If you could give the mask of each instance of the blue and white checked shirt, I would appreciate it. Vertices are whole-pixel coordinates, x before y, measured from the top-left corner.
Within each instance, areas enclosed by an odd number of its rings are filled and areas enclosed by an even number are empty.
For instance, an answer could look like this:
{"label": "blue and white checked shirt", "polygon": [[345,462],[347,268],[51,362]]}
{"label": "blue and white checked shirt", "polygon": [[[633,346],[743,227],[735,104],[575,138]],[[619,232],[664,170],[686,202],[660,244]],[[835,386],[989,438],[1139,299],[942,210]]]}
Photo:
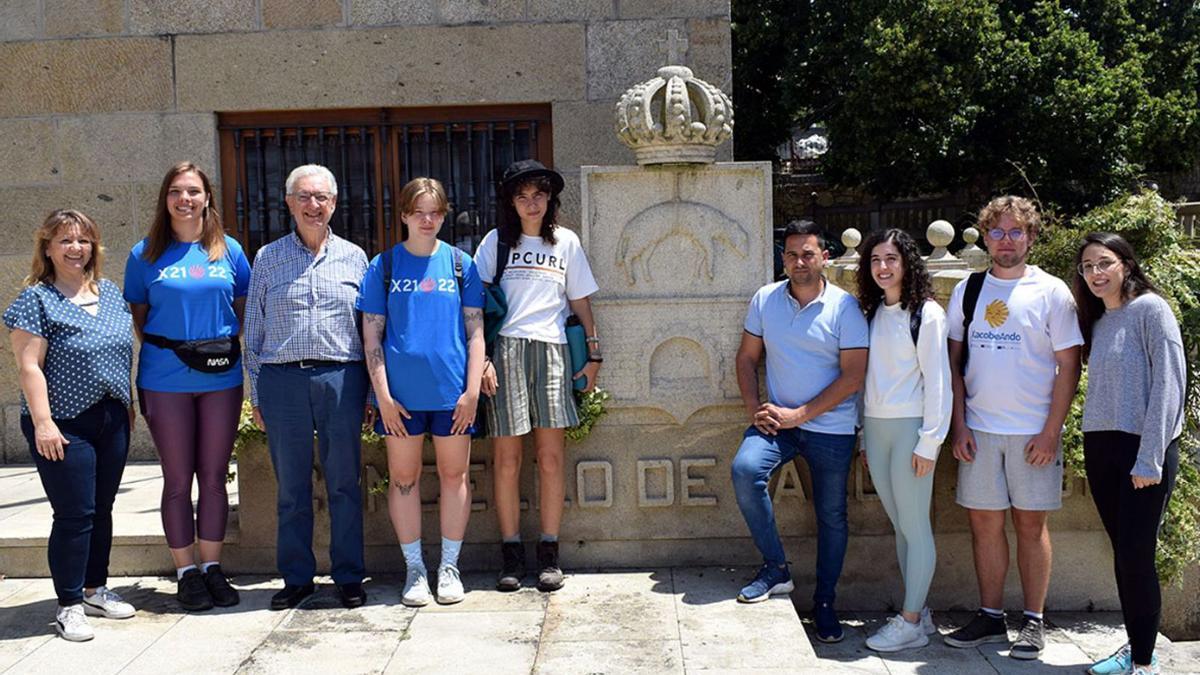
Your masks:
{"label": "blue and white checked shirt", "polygon": [[308,359],[343,361],[361,361],[364,357],[360,334],[357,327],[355,303],[368,263],[366,255],[360,247],[330,232],[322,252],[315,255],[294,232],[263,247],[255,256],[246,302],[244,342],[252,405],[258,406],[257,380],[262,364],[285,363]]}

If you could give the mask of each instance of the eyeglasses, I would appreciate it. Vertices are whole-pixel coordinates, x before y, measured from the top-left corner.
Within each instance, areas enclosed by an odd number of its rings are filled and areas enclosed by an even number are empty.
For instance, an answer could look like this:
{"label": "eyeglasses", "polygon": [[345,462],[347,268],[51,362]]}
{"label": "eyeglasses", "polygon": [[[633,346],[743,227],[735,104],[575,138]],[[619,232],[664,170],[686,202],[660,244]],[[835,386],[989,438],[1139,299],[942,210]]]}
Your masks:
{"label": "eyeglasses", "polygon": [[993,228],[988,231],[988,236],[991,240],[996,241],[1002,240],[1007,236],[1011,241],[1016,242],[1023,240],[1026,234],[1023,228],[1015,228],[1007,231],[1001,228]]}
{"label": "eyeglasses", "polygon": [[320,192],[316,193],[301,192],[292,194],[300,203],[306,203],[311,201],[315,202],[319,205],[325,205],[333,196],[329,193]]}
{"label": "eyeglasses", "polygon": [[1077,270],[1081,276],[1089,276],[1098,273],[1106,273],[1119,263],[1118,259],[1107,258],[1094,263],[1082,263],[1077,266]]}

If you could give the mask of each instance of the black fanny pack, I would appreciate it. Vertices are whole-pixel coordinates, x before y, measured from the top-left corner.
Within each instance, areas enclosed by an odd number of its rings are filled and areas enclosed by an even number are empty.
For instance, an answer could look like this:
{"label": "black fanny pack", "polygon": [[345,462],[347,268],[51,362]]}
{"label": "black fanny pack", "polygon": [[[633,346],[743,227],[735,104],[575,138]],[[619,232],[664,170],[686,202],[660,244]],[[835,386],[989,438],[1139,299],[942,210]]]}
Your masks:
{"label": "black fanny pack", "polygon": [[239,338],[232,336],[195,340],[175,340],[152,334],[144,334],[144,342],[162,348],[172,350],[179,360],[193,370],[208,373],[221,373],[231,370],[239,361],[241,350]]}

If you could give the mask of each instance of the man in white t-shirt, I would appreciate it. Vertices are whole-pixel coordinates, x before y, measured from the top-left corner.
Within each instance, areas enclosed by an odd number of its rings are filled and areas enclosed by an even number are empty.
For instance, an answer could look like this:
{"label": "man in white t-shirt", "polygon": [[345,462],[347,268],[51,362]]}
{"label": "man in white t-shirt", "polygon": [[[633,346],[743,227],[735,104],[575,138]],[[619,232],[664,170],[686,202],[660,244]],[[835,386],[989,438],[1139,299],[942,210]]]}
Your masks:
{"label": "man in white t-shirt", "polygon": [[[1078,383],[1081,337],[1071,293],[1063,281],[1025,262],[1041,221],[1035,204],[1024,198],[1007,196],[994,199],[980,212],[978,228],[983,234],[993,263],[988,273],[977,273],[956,286],[948,304],[949,349],[954,397],[952,424],[953,454],[959,461],[957,502],[968,509],[981,608],[969,624],[945,637],[947,645],[967,648],[989,642],[1009,642],[1003,611],[1003,592],[1009,561],[1004,515],[1011,510],[1017,542],[1017,555],[1024,597],[1024,618],[1019,636],[1010,649],[1010,656],[1020,659],[1038,659],[1044,647],[1043,609],[1051,570],[1051,547],[1047,524],[1048,513],[1061,507],[1062,477],[1061,431]],[[975,307],[964,326],[964,313]]]}

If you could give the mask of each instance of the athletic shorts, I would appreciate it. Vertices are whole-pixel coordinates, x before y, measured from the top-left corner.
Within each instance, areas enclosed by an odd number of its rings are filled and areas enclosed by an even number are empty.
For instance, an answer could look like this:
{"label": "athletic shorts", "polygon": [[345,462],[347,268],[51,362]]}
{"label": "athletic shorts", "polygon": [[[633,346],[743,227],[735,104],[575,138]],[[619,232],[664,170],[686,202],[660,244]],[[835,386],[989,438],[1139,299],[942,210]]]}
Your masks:
{"label": "athletic shorts", "polygon": [[486,408],[489,436],[520,436],[528,433],[534,428],[567,428],[578,424],[578,413],[573,394],[573,385],[569,368],[570,359],[567,345],[550,343],[523,338],[501,336],[497,337],[492,358],[497,373],[498,389],[496,395],[487,399]]}
{"label": "athletic shorts", "polygon": [[[408,411],[411,417],[407,419],[401,416],[401,420],[408,435],[413,436],[422,435],[428,433],[433,436],[445,437],[454,435],[452,431],[453,425],[453,410],[447,411]],[[375,432],[381,435],[388,435],[383,425],[382,420],[377,418],[375,425]],[[467,428],[463,433],[467,435],[474,433],[474,425]]]}
{"label": "athletic shorts", "polygon": [[972,430],[977,451],[973,462],[959,462],[956,503],[969,509],[988,510],[1005,510],[1010,507],[1033,511],[1047,511],[1061,509],[1063,472],[1061,440],[1053,463],[1043,466],[1033,466],[1027,462],[1024,449],[1033,436],[1029,435],[1004,435]]}

